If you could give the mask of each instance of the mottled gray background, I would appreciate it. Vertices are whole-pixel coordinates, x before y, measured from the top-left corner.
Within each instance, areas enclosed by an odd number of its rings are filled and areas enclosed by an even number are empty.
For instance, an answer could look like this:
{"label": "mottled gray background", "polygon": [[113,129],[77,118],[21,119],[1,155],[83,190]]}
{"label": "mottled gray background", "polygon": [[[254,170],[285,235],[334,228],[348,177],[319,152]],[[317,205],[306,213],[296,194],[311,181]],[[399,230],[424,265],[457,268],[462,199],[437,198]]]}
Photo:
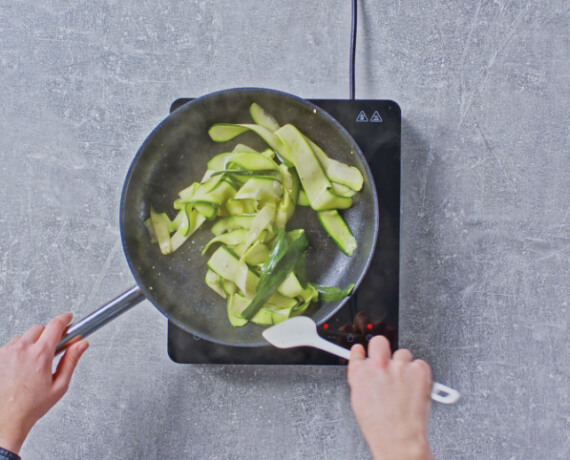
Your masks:
{"label": "mottled gray background", "polygon": [[[402,157],[401,342],[432,364],[435,378],[460,390],[464,397],[455,407],[433,406],[429,434],[438,459],[568,459],[570,448],[568,305],[570,277],[569,6],[567,1],[360,1],[357,61],[357,98],[393,98],[403,111]],[[288,91],[304,97],[347,98],[350,21],[350,1],[248,1],[14,0],[0,4],[0,268],[1,342],[67,309],[81,317],[134,283],[122,253],[118,224],[119,199],[124,175],[140,143],[166,114],[172,99],[238,86],[262,86]],[[65,399],[35,427],[22,452],[25,459],[345,459],[370,458],[351,412],[344,368],[177,365],[166,354],[166,321],[147,301],[94,335]]]}

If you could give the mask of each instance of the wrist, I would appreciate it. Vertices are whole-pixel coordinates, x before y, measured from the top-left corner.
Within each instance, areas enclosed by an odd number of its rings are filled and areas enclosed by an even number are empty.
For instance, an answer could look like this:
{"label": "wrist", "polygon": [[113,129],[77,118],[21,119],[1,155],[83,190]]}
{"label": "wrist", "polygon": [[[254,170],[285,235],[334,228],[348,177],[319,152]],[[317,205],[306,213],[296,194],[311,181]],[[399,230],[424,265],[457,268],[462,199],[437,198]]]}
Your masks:
{"label": "wrist", "polygon": [[433,460],[433,456],[430,449],[429,444],[426,438],[410,440],[402,443],[398,442],[389,443],[391,445],[371,446],[371,450],[374,460],[399,460],[403,459],[410,460]]}
{"label": "wrist", "polygon": [[[16,455],[19,455],[20,449],[21,451],[22,444],[18,443],[10,443],[10,441],[5,441],[1,436],[0,438],[0,452],[3,450],[7,451]],[[1,454],[0,458],[4,458]]]}
{"label": "wrist", "polygon": [[21,457],[17,454],[12,451],[4,449],[5,448],[0,447],[0,460],[21,460]]}
{"label": "wrist", "polygon": [[19,453],[25,440],[27,435],[27,431],[14,426],[10,427],[0,426],[0,447],[19,455]]}

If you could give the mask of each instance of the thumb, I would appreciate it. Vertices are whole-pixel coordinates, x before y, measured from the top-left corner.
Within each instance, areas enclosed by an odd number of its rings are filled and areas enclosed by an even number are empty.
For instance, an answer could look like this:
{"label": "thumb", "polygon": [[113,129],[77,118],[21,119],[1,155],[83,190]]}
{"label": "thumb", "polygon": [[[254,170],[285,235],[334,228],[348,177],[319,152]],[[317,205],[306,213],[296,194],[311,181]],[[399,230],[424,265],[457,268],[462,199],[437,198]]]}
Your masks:
{"label": "thumb", "polygon": [[80,358],[90,345],[87,341],[83,340],[72,345],[67,349],[57,366],[56,372],[54,373],[53,380],[52,390],[58,399],[62,397],[66,392],[69,386],[70,381],[76,366]]}

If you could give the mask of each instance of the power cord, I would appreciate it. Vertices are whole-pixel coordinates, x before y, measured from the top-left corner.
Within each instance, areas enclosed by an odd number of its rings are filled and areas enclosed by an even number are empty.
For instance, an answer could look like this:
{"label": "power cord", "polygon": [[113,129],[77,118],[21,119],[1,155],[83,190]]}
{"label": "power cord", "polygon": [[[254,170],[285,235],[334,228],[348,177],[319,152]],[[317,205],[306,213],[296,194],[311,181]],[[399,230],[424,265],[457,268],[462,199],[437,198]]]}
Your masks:
{"label": "power cord", "polygon": [[350,65],[349,79],[350,89],[350,99],[353,100],[355,99],[355,55],[356,47],[357,25],[357,0],[352,0],[352,11],[351,32]]}

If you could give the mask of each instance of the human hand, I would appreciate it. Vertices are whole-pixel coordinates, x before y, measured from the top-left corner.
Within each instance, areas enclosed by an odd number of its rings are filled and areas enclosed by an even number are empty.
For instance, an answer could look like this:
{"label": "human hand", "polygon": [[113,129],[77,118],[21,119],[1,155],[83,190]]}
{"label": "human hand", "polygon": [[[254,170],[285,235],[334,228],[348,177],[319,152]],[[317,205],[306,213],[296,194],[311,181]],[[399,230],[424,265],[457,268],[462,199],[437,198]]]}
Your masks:
{"label": "human hand", "polygon": [[35,325],[20,337],[16,337],[0,348],[0,447],[18,454],[24,441],[34,424],[54,406],[67,391],[73,372],[79,359],[88,346],[87,341],[80,341],[68,347],[58,364],[54,374],[52,370],[56,347],[72,317],[69,312],[58,316],[50,321],[47,326]]}
{"label": "human hand", "polygon": [[348,369],[348,380],[351,390],[351,403],[360,427],[373,455],[376,460],[409,459],[433,459],[428,443],[426,432],[430,409],[431,369],[425,361],[414,360],[410,351],[403,349],[397,350],[392,357],[388,340],[382,336],[374,336],[369,343],[367,360],[364,347],[359,344],[352,346]]}

